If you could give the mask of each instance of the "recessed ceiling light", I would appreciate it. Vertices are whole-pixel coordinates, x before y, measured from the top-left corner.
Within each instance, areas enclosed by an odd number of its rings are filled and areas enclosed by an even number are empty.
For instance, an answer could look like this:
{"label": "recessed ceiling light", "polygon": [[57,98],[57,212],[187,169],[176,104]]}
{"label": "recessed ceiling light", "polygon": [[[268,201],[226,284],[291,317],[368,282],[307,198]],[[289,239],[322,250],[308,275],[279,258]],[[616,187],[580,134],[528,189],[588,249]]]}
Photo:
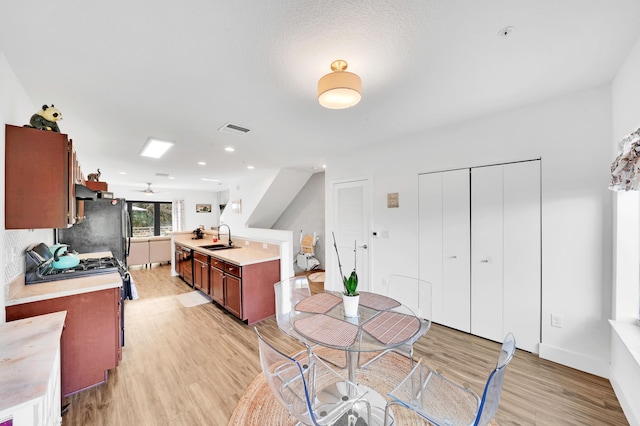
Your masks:
{"label": "recessed ceiling light", "polygon": [[163,140],[158,139],[150,137],[147,140],[140,154],[142,156],[154,158],[160,158],[170,147],[174,145],[174,142]]}
{"label": "recessed ceiling light", "polygon": [[168,179],[173,180],[176,178],[173,176],[168,176]]}
{"label": "recessed ceiling light", "polygon": [[322,166],[325,170],[327,166],[326,165],[322,165]]}
{"label": "recessed ceiling light", "polygon": [[121,175],[125,175],[128,173],[124,171],[122,171],[118,173]]}
{"label": "recessed ceiling light", "polygon": [[201,178],[202,181],[215,182],[219,182],[219,180],[217,179]]}
{"label": "recessed ceiling light", "polygon": [[248,169],[254,169],[255,167],[251,165],[247,166]]}
{"label": "recessed ceiling light", "polygon": [[233,152],[236,150],[232,147],[227,147],[226,146],[225,151],[229,152]]}
{"label": "recessed ceiling light", "polygon": [[203,166],[206,165],[206,162],[201,161],[196,164]]}

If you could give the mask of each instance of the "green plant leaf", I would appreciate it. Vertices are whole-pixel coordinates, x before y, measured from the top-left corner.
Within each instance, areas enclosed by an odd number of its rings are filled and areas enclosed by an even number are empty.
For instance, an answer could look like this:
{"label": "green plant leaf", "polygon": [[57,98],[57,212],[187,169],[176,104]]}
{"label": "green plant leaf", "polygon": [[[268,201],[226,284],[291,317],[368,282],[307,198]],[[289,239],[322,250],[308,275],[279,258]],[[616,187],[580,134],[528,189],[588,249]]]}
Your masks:
{"label": "green plant leaf", "polygon": [[358,294],[356,291],[358,284],[358,277],[356,272],[355,269],[347,279],[347,276],[343,277],[343,281],[345,289],[345,294],[349,296],[354,296]]}

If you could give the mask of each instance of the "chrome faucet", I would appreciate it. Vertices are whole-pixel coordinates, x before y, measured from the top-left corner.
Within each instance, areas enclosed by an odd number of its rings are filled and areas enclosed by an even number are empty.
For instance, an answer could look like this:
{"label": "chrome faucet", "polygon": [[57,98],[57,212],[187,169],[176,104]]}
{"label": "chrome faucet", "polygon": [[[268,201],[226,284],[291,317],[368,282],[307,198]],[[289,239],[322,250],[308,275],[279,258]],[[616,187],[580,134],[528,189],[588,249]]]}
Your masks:
{"label": "chrome faucet", "polygon": [[223,226],[227,227],[228,231],[228,236],[229,234],[228,241],[228,245],[230,248],[233,244],[231,238],[231,234],[230,227],[226,224],[222,224],[218,226],[218,237],[220,240],[220,228]]}

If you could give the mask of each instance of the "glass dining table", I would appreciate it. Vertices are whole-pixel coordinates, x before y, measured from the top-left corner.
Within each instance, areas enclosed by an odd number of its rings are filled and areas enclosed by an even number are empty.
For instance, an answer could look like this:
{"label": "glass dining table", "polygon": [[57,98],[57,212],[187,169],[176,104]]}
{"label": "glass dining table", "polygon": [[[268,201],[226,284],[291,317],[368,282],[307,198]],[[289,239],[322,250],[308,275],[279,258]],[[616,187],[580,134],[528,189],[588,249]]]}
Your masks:
{"label": "glass dining table", "polygon": [[[291,326],[305,339],[321,346],[346,352],[348,379],[360,387],[365,385],[358,384],[356,374],[358,360],[360,352],[380,352],[400,346],[408,342],[421,331],[425,321],[417,317],[410,308],[391,298],[374,293],[360,292],[360,297],[357,317],[346,317],[344,311],[341,292],[324,292],[300,300],[292,309],[289,318]],[[384,409],[387,399],[373,389],[367,388],[367,399],[376,412],[382,414],[371,419],[373,424],[384,424]]]}

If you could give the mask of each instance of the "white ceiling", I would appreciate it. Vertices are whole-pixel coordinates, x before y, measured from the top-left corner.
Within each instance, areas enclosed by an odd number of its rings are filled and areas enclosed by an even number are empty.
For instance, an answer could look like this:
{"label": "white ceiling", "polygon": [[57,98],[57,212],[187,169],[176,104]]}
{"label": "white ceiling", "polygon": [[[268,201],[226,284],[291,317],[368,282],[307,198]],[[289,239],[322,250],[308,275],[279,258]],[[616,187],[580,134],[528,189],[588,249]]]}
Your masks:
{"label": "white ceiling", "polygon": [[[54,103],[64,114],[59,128],[73,138],[85,174],[101,168],[103,182],[147,188],[185,188],[217,191],[244,178],[249,164],[261,170],[320,167],[328,156],[378,142],[399,140],[404,135],[610,82],[640,35],[640,0],[408,0],[404,1],[308,0],[227,1],[215,0],[113,0],[103,3],[75,0],[40,1],[20,0],[0,4],[0,49],[36,106]],[[362,76],[363,101],[348,110],[328,110],[317,105],[316,84],[335,58],[348,60],[349,70]],[[140,150],[149,135],[177,142],[164,158],[157,160],[139,157]],[[244,136],[228,135],[217,130],[227,122],[252,129]],[[497,34],[507,25],[514,28],[507,39]],[[176,180],[159,177],[155,173],[170,173]],[[237,149],[231,155],[222,149],[230,145]],[[220,183],[204,182],[200,178],[219,179]]]}

